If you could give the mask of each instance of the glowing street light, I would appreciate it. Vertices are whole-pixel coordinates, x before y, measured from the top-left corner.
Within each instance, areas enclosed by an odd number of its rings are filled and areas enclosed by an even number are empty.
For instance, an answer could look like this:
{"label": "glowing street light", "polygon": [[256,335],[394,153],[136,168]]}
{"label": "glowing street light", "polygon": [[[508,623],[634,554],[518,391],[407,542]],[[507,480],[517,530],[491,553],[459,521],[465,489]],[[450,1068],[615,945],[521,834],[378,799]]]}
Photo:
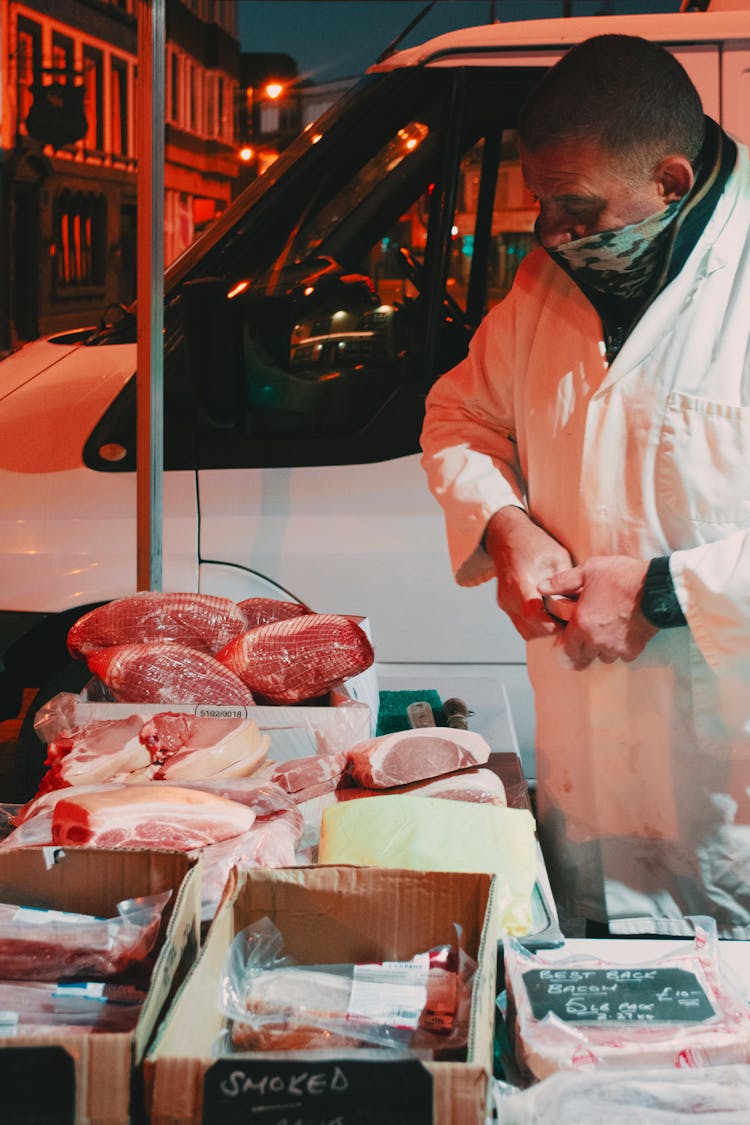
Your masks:
{"label": "glowing street light", "polygon": [[272,81],[267,83],[264,89],[266,96],[272,100],[278,99],[284,91],[284,85],[281,83],[276,81]]}

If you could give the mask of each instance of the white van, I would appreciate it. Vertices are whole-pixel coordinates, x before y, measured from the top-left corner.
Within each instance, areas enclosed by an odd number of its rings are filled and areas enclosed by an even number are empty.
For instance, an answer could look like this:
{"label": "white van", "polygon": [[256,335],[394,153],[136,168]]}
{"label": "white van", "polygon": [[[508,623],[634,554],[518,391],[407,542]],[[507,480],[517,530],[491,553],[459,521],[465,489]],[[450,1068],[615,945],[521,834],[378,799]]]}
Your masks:
{"label": "white van", "polygon": [[[494,604],[494,588],[457,589],[450,573],[442,520],[419,465],[418,442],[425,393],[437,376],[460,360],[483,313],[507,292],[518,262],[532,244],[533,206],[523,187],[513,144],[517,110],[532,83],[572,45],[602,31],[643,35],[666,45],[683,63],[702,95],[706,111],[732,133],[750,142],[750,4],[721,0],[706,12],[502,23],[462,30],[390,56],[294,144],[167,272],[165,315],[164,589],[219,593],[238,599],[260,594],[301,600],[317,611],[368,615],[379,666],[444,679],[449,668],[492,678],[508,687],[528,773],[533,774],[533,717],[521,640]],[[40,688],[22,733],[23,746],[34,747],[31,720],[37,704],[62,687],[78,688],[86,672],[68,660],[64,641],[70,622],[94,604],[134,591],[136,582],[135,319],[126,311],[102,328],[59,335],[30,344],[0,364],[0,643],[3,660],[0,718],[18,714],[24,688]]]}

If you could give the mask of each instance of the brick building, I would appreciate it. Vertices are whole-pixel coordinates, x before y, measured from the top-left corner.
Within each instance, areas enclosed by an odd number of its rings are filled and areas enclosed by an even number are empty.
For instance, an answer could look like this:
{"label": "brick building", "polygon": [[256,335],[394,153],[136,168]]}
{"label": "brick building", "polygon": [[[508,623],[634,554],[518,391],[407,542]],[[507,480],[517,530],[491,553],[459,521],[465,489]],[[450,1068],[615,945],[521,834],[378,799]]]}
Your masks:
{"label": "brick building", "polygon": [[[111,303],[129,304],[135,296],[136,200],[136,0],[0,0],[0,75],[2,79],[2,108],[0,114],[0,353],[38,336],[96,322]],[[239,73],[239,48],[234,0],[166,0],[165,261],[172,261],[229,202],[238,170],[235,113]]]}

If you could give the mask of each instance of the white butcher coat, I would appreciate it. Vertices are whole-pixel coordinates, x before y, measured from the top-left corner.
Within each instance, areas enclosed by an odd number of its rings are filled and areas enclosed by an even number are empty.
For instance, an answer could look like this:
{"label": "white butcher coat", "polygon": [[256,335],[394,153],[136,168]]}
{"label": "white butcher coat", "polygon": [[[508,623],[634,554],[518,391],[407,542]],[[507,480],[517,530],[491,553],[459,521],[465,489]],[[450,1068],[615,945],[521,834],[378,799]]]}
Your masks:
{"label": "white butcher coat", "polygon": [[541,840],[557,897],[577,916],[609,922],[613,932],[693,933],[684,915],[707,914],[716,918],[721,936],[750,939],[750,174],[747,150],[739,145],[739,158],[705,230],[680,273],[655,299],[612,363],[607,365],[600,318],[576,285],[541,249],[525,258],[509,296],[489,313],[476,333],[466,360],[438,380],[430,393],[422,443],[430,486],[445,510],[451,558],[458,583],[473,585],[494,577],[492,562],[479,543],[491,514],[509,504],[521,505],[580,562],[592,556],[621,554],[644,559],[670,554],[672,579],[689,627],[661,630],[634,663],[594,664],[582,672],[566,667],[554,638],[533,639],[526,648],[537,713],[538,812]]}

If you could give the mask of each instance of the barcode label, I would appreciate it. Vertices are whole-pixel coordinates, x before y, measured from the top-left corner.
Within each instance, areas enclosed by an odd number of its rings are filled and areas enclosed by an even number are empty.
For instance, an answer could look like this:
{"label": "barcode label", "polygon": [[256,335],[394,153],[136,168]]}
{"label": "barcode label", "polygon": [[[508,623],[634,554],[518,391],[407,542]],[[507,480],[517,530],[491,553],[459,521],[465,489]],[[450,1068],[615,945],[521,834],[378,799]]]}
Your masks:
{"label": "barcode label", "polygon": [[361,965],[355,966],[347,1019],[363,1021],[395,1028],[412,1030],[418,1027],[420,1018],[427,999],[427,978],[429,970],[429,956],[421,953],[411,961]]}

